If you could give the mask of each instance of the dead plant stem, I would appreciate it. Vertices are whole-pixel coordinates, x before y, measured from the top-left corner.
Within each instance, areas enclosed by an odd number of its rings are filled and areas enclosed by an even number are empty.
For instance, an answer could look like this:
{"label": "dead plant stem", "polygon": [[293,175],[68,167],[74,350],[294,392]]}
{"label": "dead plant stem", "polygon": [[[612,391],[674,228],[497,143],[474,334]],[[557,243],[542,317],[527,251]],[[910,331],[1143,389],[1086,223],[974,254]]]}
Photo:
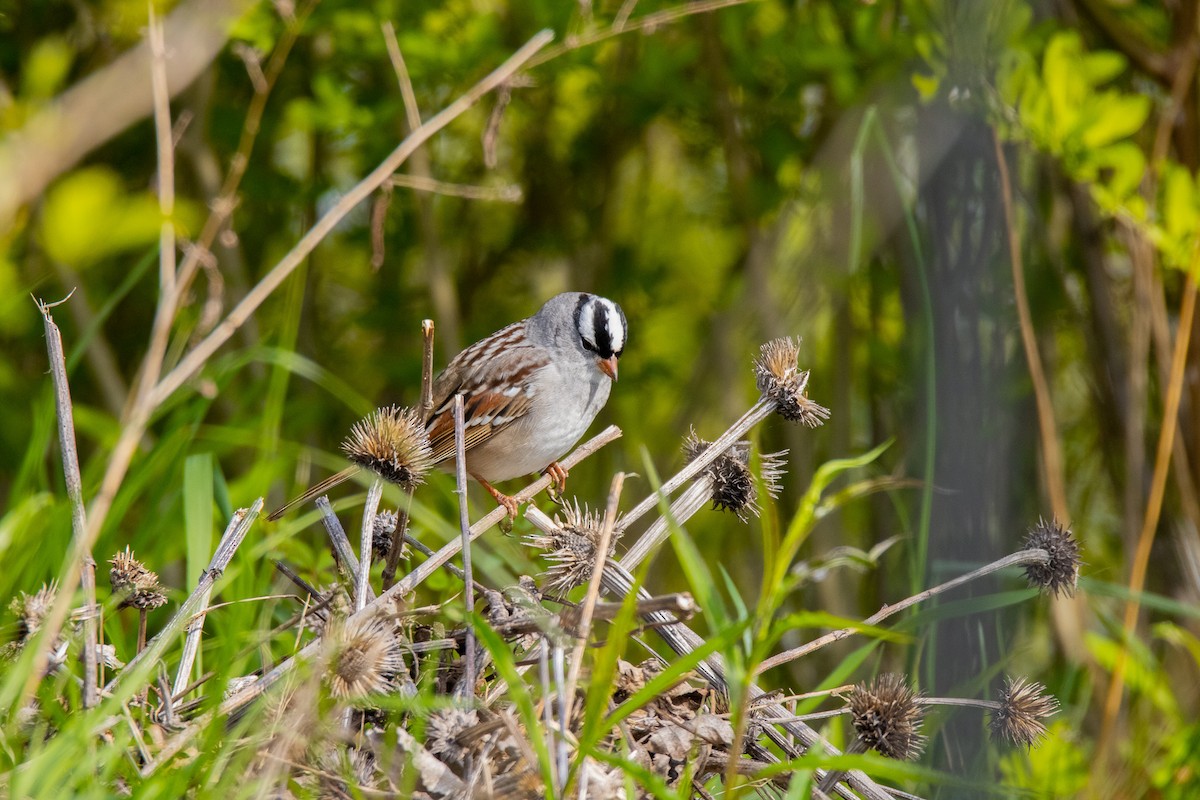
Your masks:
{"label": "dead plant stem", "polygon": [[[37,301],[43,318],[48,357],[54,387],[59,440],[65,484],[72,511],[72,563],[78,563],[80,582],[85,602],[82,657],[84,667],[82,698],[84,708],[93,708],[98,700],[98,670],[97,663],[98,629],[95,563],[86,534],[86,512],[82,495],[82,485],[73,418],[73,409],[61,335],[50,311],[53,305]],[[71,590],[59,593],[70,598]],[[53,643],[54,636],[44,641]]]}
{"label": "dead plant stem", "polygon": [[1130,596],[1126,604],[1123,625],[1124,637],[1120,642],[1105,702],[1103,722],[1097,750],[1102,758],[1107,758],[1121,705],[1128,662],[1129,641],[1133,637],[1138,621],[1141,593],[1144,588],[1150,558],[1161,512],[1170,465],[1174,437],[1178,423],[1178,415],[1187,363],[1188,346],[1191,340],[1197,295],[1196,271],[1200,266],[1200,239],[1193,249],[1191,264],[1187,275],[1172,361],[1171,374],[1164,403],[1164,411],[1148,501],[1131,568],[1129,586]]}
{"label": "dead plant stem", "polygon": [[370,582],[371,565],[374,546],[374,527],[383,488],[382,479],[376,478],[368,491],[363,513],[360,543],[360,561],[355,583],[354,606],[355,611],[361,611],[373,597]]}
{"label": "dead plant stem", "polygon": [[458,501],[464,583],[465,617],[466,632],[464,647],[464,670],[463,679],[466,683],[468,696],[475,697],[475,658],[476,644],[472,616],[475,605],[473,573],[471,559],[471,530],[468,503],[468,491],[465,446],[465,410],[463,394],[459,393],[454,396],[453,413],[455,444],[455,460],[456,490]]}
{"label": "dead plant stem", "polygon": [[846,627],[829,633],[799,647],[779,653],[761,662],[755,670],[756,675],[778,666],[803,657],[827,645],[861,632],[864,628],[874,626],[899,612],[940,594],[1005,568],[1013,566],[1048,563],[1050,557],[1046,551],[1041,549],[1028,549],[1011,554],[965,574],[915,594],[896,603],[885,606],[873,615],[864,620],[860,626]]}

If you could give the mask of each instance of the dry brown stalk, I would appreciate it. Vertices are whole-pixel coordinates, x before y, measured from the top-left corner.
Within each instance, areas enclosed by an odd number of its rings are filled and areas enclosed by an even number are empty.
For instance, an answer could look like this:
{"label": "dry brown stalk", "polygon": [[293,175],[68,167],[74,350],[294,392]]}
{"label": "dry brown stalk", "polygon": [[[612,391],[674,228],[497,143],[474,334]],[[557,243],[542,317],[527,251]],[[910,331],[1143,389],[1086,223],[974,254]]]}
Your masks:
{"label": "dry brown stalk", "polygon": [[809,654],[822,647],[861,632],[864,628],[874,626],[897,613],[942,593],[1008,567],[1035,564],[1046,564],[1050,562],[1050,556],[1045,550],[1031,549],[1016,552],[983,566],[973,571],[930,588],[890,605],[885,606],[873,615],[865,619],[861,626],[849,627],[833,631],[810,642],[766,659],[754,670],[756,675]]}
{"label": "dry brown stalk", "polygon": [[[73,417],[73,410],[62,342],[61,334],[49,311],[58,303],[48,304],[38,301],[38,305],[43,317],[48,356],[55,393],[58,434],[66,487],[72,510],[73,553],[72,560],[79,562],[79,577],[86,603],[83,624],[83,655],[84,673],[82,695],[83,708],[93,708],[98,700],[98,671],[96,653],[98,644],[95,563],[86,534],[86,510],[83,503],[81,475],[79,466]],[[46,634],[47,650],[55,638],[56,632]],[[34,674],[40,675],[42,667],[35,664]],[[69,598],[72,592],[64,590],[63,595]]]}
{"label": "dry brown stalk", "polygon": [[[358,587],[359,563],[347,536],[327,497],[322,495],[316,499],[315,503],[321,512],[323,525],[329,537],[337,565],[349,586]],[[371,590],[368,584],[366,593],[370,594]]]}
{"label": "dry brown stalk", "polygon": [[[1149,497],[1130,575],[1130,598],[1126,604],[1123,625],[1124,632],[1123,643],[1130,641],[1137,624],[1140,607],[1140,596],[1145,583],[1151,553],[1162,507],[1170,464],[1173,441],[1178,424],[1178,414],[1197,297],[1196,271],[1200,266],[1200,239],[1193,250],[1192,263],[1187,275],[1179,324],[1172,361],[1171,378],[1164,403],[1164,412]],[[1128,660],[1128,645],[1122,644],[1118,652],[1105,702],[1103,726],[1097,751],[1106,758],[1121,705]]]}
{"label": "dry brown stalk", "polygon": [[[261,511],[265,501],[261,496],[249,509],[240,509],[234,513],[219,542],[207,569],[203,572],[197,586],[168,622],[126,666],[122,672],[105,686],[105,694],[131,688],[129,684],[134,680],[143,681],[145,677],[137,677],[145,665],[157,661],[174,641],[178,633],[206,603],[205,596],[209,595],[243,541],[251,525]],[[190,674],[192,664],[181,661],[180,671]]]}
{"label": "dry brown stalk", "polygon": [[[592,571],[592,576],[580,614],[576,641],[564,693],[567,703],[567,717],[562,720],[563,730],[569,730],[577,683],[582,665],[584,652],[591,629],[592,619],[602,584],[602,578],[611,540],[616,523],[618,506],[626,473],[619,472],[614,475],[610,488],[600,539],[596,548],[595,561]],[[562,775],[562,780],[566,783],[566,776]]]}
{"label": "dry brown stalk", "polygon": [[364,508],[361,530],[359,567],[357,573],[355,585],[354,606],[355,611],[361,611],[373,597],[370,582],[371,561],[373,550],[375,520],[383,488],[382,479],[376,478],[369,489]]}
{"label": "dry brown stalk", "polygon": [[453,416],[454,424],[456,492],[458,496],[459,520],[461,536],[460,543],[463,564],[466,631],[464,647],[464,679],[469,697],[475,695],[475,654],[476,644],[471,617],[475,606],[473,573],[471,559],[471,535],[467,492],[468,494],[465,449],[465,410],[463,394],[459,393],[454,395]]}

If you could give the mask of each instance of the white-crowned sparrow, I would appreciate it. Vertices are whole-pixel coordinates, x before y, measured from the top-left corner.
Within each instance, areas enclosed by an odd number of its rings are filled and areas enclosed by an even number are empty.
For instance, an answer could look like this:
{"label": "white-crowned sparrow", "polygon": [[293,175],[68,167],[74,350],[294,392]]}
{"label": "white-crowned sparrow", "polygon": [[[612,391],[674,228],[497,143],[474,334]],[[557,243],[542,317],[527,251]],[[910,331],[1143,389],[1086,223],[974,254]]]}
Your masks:
{"label": "white-crowned sparrow", "polygon": [[435,463],[452,465],[454,456],[453,396],[464,394],[466,469],[515,515],[516,503],[489,484],[546,469],[562,487],[567,474],[556,462],[579,440],[608,399],[611,383],[617,380],[619,359],[627,340],[627,321],[619,305],[604,297],[574,291],[551,297],[535,315],[510,325],[461,351],[435,380],[433,388],[433,412],[426,424]]}
{"label": "white-crowned sparrow", "polygon": [[[556,461],[579,440],[608,399],[611,383],[617,380],[619,359],[628,339],[626,315],[615,302],[589,293],[569,292],[550,298],[536,314],[500,330],[461,351],[437,378],[432,388],[433,410],[425,422],[435,464],[448,468],[454,464],[453,397],[464,394],[466,469],[515,517],[518,503],[492,487],[492,483],[544,470],[563,488],[568,473]],[[274,520],[291,508],[355,474],[356,466],[330,477],[268,517]]]}

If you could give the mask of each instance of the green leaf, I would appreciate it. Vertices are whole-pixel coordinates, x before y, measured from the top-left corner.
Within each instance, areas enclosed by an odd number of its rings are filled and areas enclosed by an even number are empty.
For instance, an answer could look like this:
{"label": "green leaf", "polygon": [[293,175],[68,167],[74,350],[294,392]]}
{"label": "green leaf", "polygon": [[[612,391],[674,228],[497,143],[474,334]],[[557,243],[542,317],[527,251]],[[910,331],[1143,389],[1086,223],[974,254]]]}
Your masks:
{"label": "green leaf", "polygon": [[184,467],[184,490],[183,494],[186,552],[186,571],[188,588],[196,586],[211,557],[214,525],[213,498],[213,458],[211,452],[187,456]]}
{"label": "green leaf", "polygon": [[1164,227],[1170,236],[1182,238],[1196,229],[1197,219],[1196,195],[1193,178],[1190,172],[1182,166],[1172,163],[1166,167],[1162,180],[1162,216]]}
{"label": "green leaf", "polygon": [[1078,32],[1073,31],[1056,33],[1047,47],[1043,62],[1042,76],[1049,102],[1054,135],[1061,140],[1074,130],[1088,88],[1080,68],[1082,45]]}
{"label": "green leaf", "polygon": [[918,92],[923,101],[928,101],[937,95],[940,85],[940,79],[935,75],[929,75],[917,72],[912,74],[911,79],[912,85]]}
{"label": "green leaf", "polygon": [[1102,50],[1085,54],[1080,60],[1080,65],[1087,82],[1093,86],[1099,86],[1125,73],[1127,64],[1126,59],[1120,54],[1113,51]]}
{"label": "green leaf", "polygon": [[1149,97],[1142,95],[1125,94],[1113,92],[1105,92],[1095,97],[1092,111],[1096,119],[1082,131],[1082,141],[1087,148],[1096,148],[1130,136],[1138,131],[1143,127],[1151,109],[1151,102]]}
{"label": "green leaf", "polygon": [[109,255],[133,248],[144,247],[158,240],[162,219],[157,201],[150,193],[126,194],[117,173],[104,167],[89,167],[72,173],[53,187],[47,195],[41,220],[41,239],[48,254],[56,260],[77,267],[85,267]]}
{"label": "green leaf", "polygon": [[56,36],[50,36],[36,43],[30,51],[21,72],[21,86],[22,100],[31,101],[39,101],[53,97],[61,88],[69,73],[74,56],[74,49],[66,39]]}

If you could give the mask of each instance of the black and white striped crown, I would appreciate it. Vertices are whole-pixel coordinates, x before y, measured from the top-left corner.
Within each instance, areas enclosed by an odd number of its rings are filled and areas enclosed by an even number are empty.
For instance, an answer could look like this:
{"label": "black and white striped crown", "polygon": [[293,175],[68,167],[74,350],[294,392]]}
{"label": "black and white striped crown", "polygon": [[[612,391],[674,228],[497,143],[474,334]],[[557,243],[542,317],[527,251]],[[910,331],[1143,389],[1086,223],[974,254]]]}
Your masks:
{"label": "black and white striped crown", "polygon": [[627,341],[628,331],[626,317],[618,304],[606,298],[584,293],[580,298],[575,310],[575,323],[584,347],[604,359],[621,355]]}

